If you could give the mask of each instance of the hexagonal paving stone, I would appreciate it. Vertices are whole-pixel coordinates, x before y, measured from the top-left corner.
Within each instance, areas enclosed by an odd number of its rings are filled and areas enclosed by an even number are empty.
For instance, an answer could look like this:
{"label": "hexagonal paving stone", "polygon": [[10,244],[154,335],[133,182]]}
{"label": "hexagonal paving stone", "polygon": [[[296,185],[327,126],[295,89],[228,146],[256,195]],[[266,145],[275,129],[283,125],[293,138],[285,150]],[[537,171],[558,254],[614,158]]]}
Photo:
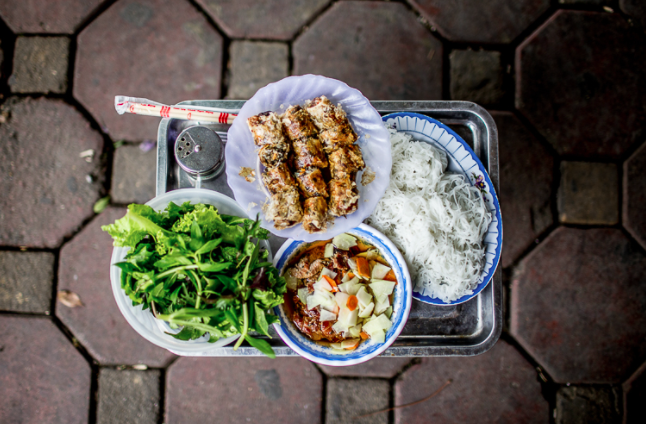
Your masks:
{"label": "hexagonal paving stone", "polygon": [[101,364],[122,364],[131,365],[140,363],[156,367],[164,367],[175,355],[150,343],[137,333],[127,322],[119,310],[112,294],[109,272],[112,249],[112,239],[108,234],[102,231],[100,227],[111,223],[125,215],[126,209],[109,207],[92,221],[71,241],[62,248],[60,255],[58,289],[71,291],[79,295],[83,306],[70,308],[58,301],[56,305],[56,314],[94,358]]}
{"label": "hexagonal paving stone", "polygon": [[178,423],[210,422],[216,416],[219,424],[252,422],[301,423],[320,423],[322,402],[322,376],[311,363],[301,358],[280,358],[274,359],[237,357],[239,358],[181,358],[169,368],[166,379],[166,422]]}
{"label": "hexagonal paving stone", "polygon": [[64,93],[67,89],[67,81],[70,39],[66,37],[31,37],[19,36],[16,41],[14,56],[13,72],[8,82],[13,93],[30,93],[43,92]]}
{"label": "hexagonal paving stone", "polygon": [[335,4],[311,25],[294,43],[293,49],[294,65],[294,75],[300,75],[310,73],[323,75],[345,81],[349,86],[359,89],[368,98],[374,100],[400,99],[404,100],[423,99],[439,99],[442,95],[442,44],[425,28],[418,22],[414,14],[401,4],[378,2],[344,2]]}
{"label": "hexagonal paving stone", "polygon": [[378,357],[358,365],[340,367],[326,366],[319,366],[326,375],[334,377],[368,377],[391,378],[397,375],[405,366],[411,362],[411,358],[402,358]]}
{"label": "hexagonal paving stone", "polygon": [[511,332],[523,346],[546,370],[557,383],[615,383],[625,380],[646,358],[646,346],[643,342],[646,332],[646,292],[643,288],[644,275],[646,275],[646,257],[642,249],[619,229],[587,229],[559,228],[525,259],[521,263],[513,278],[511,296]]}
{"label": "hexagonal paving stone", "polygon": [[390,397],[390,385],[387,380],[365,379],[350,380],[335,378],[327,380],[326,424],[343,424],[347,423],[368,424],[388,424],[388,413],[382,413],[364,417],[362,415],[388,408]]}
{"label": "hexagonal paving stone", "polygon": [[646,422],[646,364],[644,364],[630,379],[623,384],[624,400],[626,420],[626,424],[641,424]]}
{"label": "hexagonal paving stone", "polygon": [[516,54],[516,106],[560,153],[590,157],[606,155],[615,157],[620,155],[637,140],[643,137],[646,124],[646,114],[641,97],[634,94],[646,92],[646,80],[643,76],[643,68],[634,64],[642,63],[646,53],[646,34],[629,25],[624,18],[616,14],[569,11],[559,11],[538,30],[518,47]]}
{"label": "hexagonal paving stone", "polygon": [[415,0],[412,4],[443,36],[453,41],[488,43],[509,43],[517,37],[520,33],[549,9],[550,0],[493,0],[489,1],[471,0]]}
{"label": "hexagonal paving stone", "polygon": [[[99,157],[103,148],[103,140],[100,134],[90,128],[89,124],[77,110],[60,100],[44,99],[14,99],[7,100],[0,110],[4,123],[0,124],[0,179],[3,183],[0,199],[0,245],[26,246],[55,248],[93,214],[93,205],[98,199],[104,177]],[[93,182],[87,183],[87,175],[95,175]],[[84,152],[93,154],[85,159],[79,155]]]}
{"label": "hexagonal paving stone", "polygon": [[91,373],[90,366],[80,353],[76,350],[49,318],[21,317],[2,315],[0,321],[0,421],[7,423],[17,423],[32,424],[41,423],[64,424],[87,423],[89,414]]}
{"label": "hexagonal paving stone", "polygon": [[126,204],[133,203],[145,203],[155,197],[156,189],[156,181],[157,161],[156,148],[146,152],[142,151],[139,145],[123,145],[116,149],[114,156],[112,178],[112,186],[111,191],[112,201],[116,203]]}
{"label": "hexagonal paving stone", "polygon": [[425,358],[420,365],[413,366],[398,379],[395,386],[395,405],[407,404],[427,397],[444,385],[448,380],[452,380],[451,384],[433,398],[417,405],[395,410],[395,422],[401,424],[427,423],[431,422],[436,424],[461,422],[466,423],[486,422],[515,423],[549,423],[549,408],[548,403],[541,394],[541,388],[534,369],[513,346],[501,339],[491,350],[479,356],[462,358]]}
{"label": "hexagonal paving stone", "polygon": [[593,423],[618,424],[622,422],[621,405],[621,398],[618,394],[616,389],[610,386],[572,386],[559,388],[556,395],[556,413],[555,420],[556,424],[586,424]]}
{"label": "hexagonal paving stone", "polygon": [[238,38],[272,39],[277,40],[289,40],[297,33],[299,29],[313,18],[328,4],[331,0],[274,0],[269,2],[253,0],[196,0],[225,32],[229,37]]}
{"label": "hexagonal paving stone", "polygon": [[563,223],[584,224],[590,225],[599,224],[612,225],[617,223],[619,218],[619,188],[617,166],[613,163],[599,163],[568,161],[562,161],[561,166],[561,179],[557,197],[557,201],[559,213],[559,221]]}
{"label": "hexagonal paving stone", "polygon": [[646,215],[643,213],[646,208],[646,143],[636,152],[632,156],[624,165],[623,180],[623,224],[632,235],[646,248]]}
{"label": "hexagonal paving stone", "polygon": [[43,313],[50,314],[51,305],[54,275],[54,255],[49,252],[16,252],[6,251],[0,253],[0,310],[20,312]]}
{"label": "hexagonal paving stone", "polygon": [[124,95],[147,98],[166,104],[173,104],[183,100],[220,98],[222,58],[222,37],[209,24],[202,14],[185,1],[120,0],[104,12],[79,35],[74,78],[74,95],[88,110],[114,140],[140,141],[155,138],[159,121],[150,117],[139,117],[128,114],[120,116],[114,111],[114,95]]}
{"label": "hexagonal paving stone", "polygon": [[27,2],[18,0],[3,0],[0,4],[0,15],[8,25],[14,33],[45,33],[72,34],[82,23],[104,0],[67,0],[63,1],[43,0],[31,0]]}
{"label": "hexagonal paving stone", "polygon": [[288,45],[284,43],[245,41],[232,41],[230,49],[230,59],[229,66],[230,80],[227,95],[227,99],[247,99],[253,96],[257,90],[270,83],[285,78],[288,74],[289,61],[288,56]]}
{"label": "hexagonal paving stone", "polygon": [[159,422],[161,397],[160,390],[161,371],[157,370],[141,371],[104,368],[100,370],[98,386],[99,387],[97,413],[97,424],[121,424],[126,418],[128,423],[135,424],[155,424]]}
{"label": "hexagonal paving stone", "polygon": [[512,264],[534,241],[542,233],[553,223],[551,207],[551,188],[553,180],[554,159],[549,151],[511,112],[492,112],[499,132],[500,188],[499,196],[502,210],[504,214],[503,229],[505,236],[502,255],[502,266],[506,267]]}

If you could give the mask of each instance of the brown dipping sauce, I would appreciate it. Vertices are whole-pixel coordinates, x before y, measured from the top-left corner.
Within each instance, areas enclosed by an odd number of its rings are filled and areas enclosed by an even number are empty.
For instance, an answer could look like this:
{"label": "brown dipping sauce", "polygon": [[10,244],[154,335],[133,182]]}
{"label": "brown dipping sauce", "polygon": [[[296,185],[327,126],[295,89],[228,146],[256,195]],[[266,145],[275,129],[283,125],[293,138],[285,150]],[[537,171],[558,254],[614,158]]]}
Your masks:
{"label": "brown dipping sauce", "polygon": [[[288,289],[285,295],[285,310],[287,315],[298,329],[312,340],[331,343],[338,343],[349,338],[335,331],[332,327],[335,321],[320,321],[320,311],[316,308],[309,310],[298,296],[298,288],[307,287],[309,295],[314,292],[313,285],[319,280],[323,267],[337,273],[335,280],[337,286],[341,284],[343,276],[352,271],[346,260],[375,247],[357,238],[357,246],[352,247],[348,251],[335,248],[332,257],[325,258],[324,253],[326,245],[333,240],[321,241],[310,244],[291,260],[286,268],[285,275],[289,273],[296,277],[298,282],[296,290]],[[388,265],[384,258],[379,257],[374,259],[382,264]]]}

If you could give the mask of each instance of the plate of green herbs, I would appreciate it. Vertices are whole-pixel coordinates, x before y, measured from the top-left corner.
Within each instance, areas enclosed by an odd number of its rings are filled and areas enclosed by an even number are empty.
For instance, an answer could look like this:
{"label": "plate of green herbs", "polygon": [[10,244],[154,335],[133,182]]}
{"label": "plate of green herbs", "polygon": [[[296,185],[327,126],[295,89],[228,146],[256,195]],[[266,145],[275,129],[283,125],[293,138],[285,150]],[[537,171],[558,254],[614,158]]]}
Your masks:
{"label": "plate of green herbs", "polygon": [[260,227],[260,221],[248,219],[242,209],[233,199],[210,190],[198,189],[183,189],[169,192],[152,200],[145,205],[131,204],[125,217],[101,228],[113,237],[115,247],[112,258],[111,277],[113,292],[120,310],[133,328],[148,340],[181,355],[204,355],[237,339],[234,350],[244,341],[269,357],[275,356],[269,342],[257,336],[270,337],[269,326],[280,321],[270,310],[283,302],[283,296],[286,290],[285,281],[272,265],[267,230]]}

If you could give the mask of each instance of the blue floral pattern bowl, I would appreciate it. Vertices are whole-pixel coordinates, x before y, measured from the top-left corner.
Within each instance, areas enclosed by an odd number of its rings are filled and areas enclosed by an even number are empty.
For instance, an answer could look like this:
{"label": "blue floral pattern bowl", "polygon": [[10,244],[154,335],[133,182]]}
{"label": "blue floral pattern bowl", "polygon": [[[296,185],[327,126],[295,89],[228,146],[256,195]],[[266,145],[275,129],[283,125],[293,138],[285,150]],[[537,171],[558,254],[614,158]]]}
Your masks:
{"label": "blue floral pattern bowl", "polygon": [[[391,317],[392,327],[387,331],[384,343],[375,343],[369,339],[362,342],[359,347],[345,354],[336,353],[331,348],[317,343],[301,333],[287,316],[283,305],[276,307],[273,312],[281,319],[281,325],[275,325],[276,330],[284,342],[300,355],[314,362],[325,365],[338,366],[346,366],[359,364],[379,355],[391,345],[401,332],[407,320],[410,311],[412,300],[412,288],[410,276],[405,261],[398,250],[382,233],[367,225],[363,224],[346,232],[359,238],[376,247],[384,258],[392,267],[398,282],[394,289],[393,312]],[[282,274],[290,261],[310,245],[301,241],[290,239],[281,246],[274,259],[274,265]]]}
{"label": "blue floral pattern bowl", "polygon": [[502,244],[502,222],[500,208],[493,184],[483,165],[469,145],[450,128],[438,121],[427,116],[415,113],[399,112],[386,115],[382,117],[383,121],[396,130],[412,135],[415,140],[426,142],[446,152],[448,160],[447,172],[464,174],[472,184],[480,190],[486,205],[492,215],[492,221],[485,236],[486,252],[486,262],[473,292],[451,302],[445,302],[437,298],[433,298],[423,294],[413,286],[413,298],[433,305],[453,305],[463,303],[478,295],[486,286],[492,278],[500,260]]}

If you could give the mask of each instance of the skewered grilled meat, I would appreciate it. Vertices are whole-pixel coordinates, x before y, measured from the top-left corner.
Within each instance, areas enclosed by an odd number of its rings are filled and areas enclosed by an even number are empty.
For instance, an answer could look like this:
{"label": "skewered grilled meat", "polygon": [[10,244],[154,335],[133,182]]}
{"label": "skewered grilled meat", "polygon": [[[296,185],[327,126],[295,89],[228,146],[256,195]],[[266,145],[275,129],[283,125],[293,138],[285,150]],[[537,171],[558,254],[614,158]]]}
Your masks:
{"label": "skewered grilled meat", "polygon": [[355,182],[347,177],[343,179],[334,179],[329,182],[329,188],[330,198],[328,202],[328,210],[331,215],[336,216],[344,216],[352,213],[356,211],[358,204],[359,196]]}
{"label": "skewered grilled meat", "polygon": [[307,198],[311,197],[322,196],[326,197],[328,194],[327,188],[320,169],[313,167],[299,169],[295,174],[296,179],[302,195]]}
{"label": "skewered grilled meat", "polygon": [[247,122],[252,134],[256,145],[261,146],[267,144],[285,143],[285,137],[281,120],[279,116],[274,112],[268,111],[248,118]]}
{"label": "skewered grilled meat", "polygon": [[293,141],[303,139],[310,137],[316,137],[318,131],[313,122],[309,114],[299,105],[295,105],[288,108],[283,116],[282,121],[285,127],[287,137]]}
{"label": "skewered grilled meat", "polygon": [[328,161],[324,153],[319,139],[314,137],[307,138],[293,141],[294,155],[294,164],[295,168],[303,168],[312,166],[316,167],[323,168],[328,166]]}
{"label": "skewered grilled meat", "polygon": [[288,158],[289,151],[290,149],[288,144],[285,141],[277,143],[271,144],[265,144],[260,150],[258,154],[261,162],[264,166],[269,168],[278,166],[286,162]]}
{"label": "skewered grilled meat", "polygon": [[353,179],[356,172],[364,168],[365,164],[359,146],[353,144],[336,150],[329,154],[330,170],[333,179],[342,179],[346,177]]}
{"label": "skewered grilled meat", "polygon": [[304,229],[310,233],[322,231],[326,229],[327,205],[325,198],[321,197],[312,197],[305,200],[303,204],[304,213],[303,224]]}
{"label": "skewered grilled meat", "polygon": [[286,190],[290,187],[296,187],[296,183],[289,169],[285,164],[282,164],[272,168],[267,168],[262,175],[262,179],[266,187],[267,187],[271,194],[275,194]]}
{"label": "skewered grilled meat", "polygon": [[299,199],[299,194],[295,187],[289,187],[287,190],[277,193],[272,196],[269,204],[265,209],[265,216],[268,221],[274,221],[274,227],[280,230],[293,226],[303,220],[303,211]]}

